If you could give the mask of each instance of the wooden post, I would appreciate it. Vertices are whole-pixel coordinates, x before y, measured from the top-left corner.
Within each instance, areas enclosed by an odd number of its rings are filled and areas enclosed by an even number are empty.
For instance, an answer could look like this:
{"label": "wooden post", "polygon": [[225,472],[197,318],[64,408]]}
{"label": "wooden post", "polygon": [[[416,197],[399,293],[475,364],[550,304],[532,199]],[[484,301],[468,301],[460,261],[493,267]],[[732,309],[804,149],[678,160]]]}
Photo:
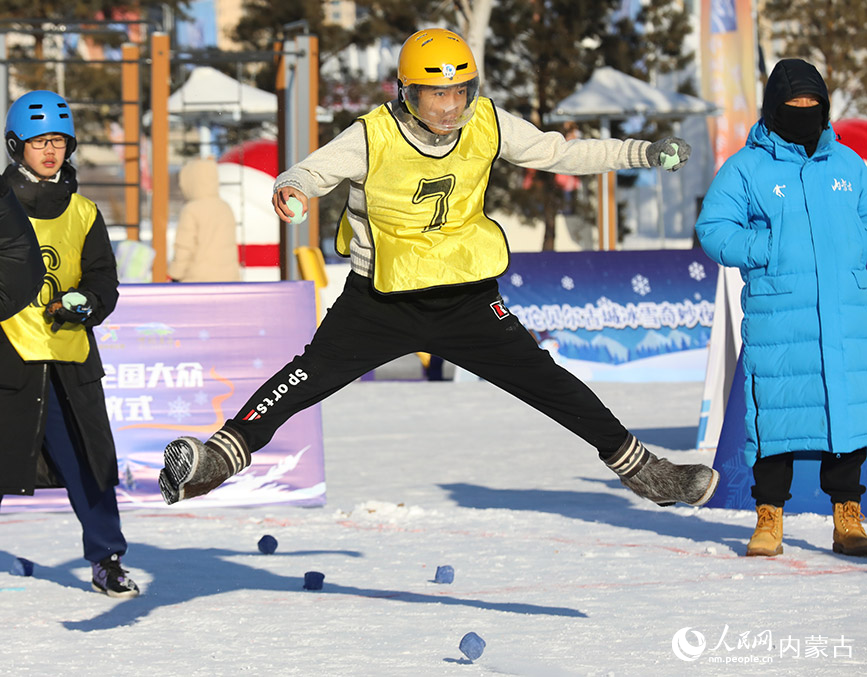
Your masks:
{"label": "wooden post", "polygon": [[[309,74],[308,81],[309,85],[308,100],[309,127],[308,154],[318,148],[318,126],[317,111],[319,95],[319,54],[318,37],[311,34],[308,38],[308,58]],[[319,229],[319,198],[309,200],[308,215],[308,242],[310,246],[320,248]]]}
{"label": "wooden post", "polygon": [[134,240],[140,239],[140,151],[140,70],[139,63],[140,51],[138,45],[127,43],[122,46],[122,65],[121,69],[122,81],[122,114],[124,138],[124,161],[123,170],[124,184],[125,222],[127,226],[127,239]]}
{"label": "wooden post", "polygon": [[169,137],[168,102],[170,86],[170,72],[169,65],[170,51],[169,36],[164,33],[153,33],[151,41],[151,104],[152,122],[151,126],[153,195],[152,200],[152,245],[155,251],[153,266],[153,282],[167,282],[167,231],[169,211],[169,165],[168,161]]}
{"label": "wooden post", "polygon": [[[318,37],[305,34],[296,36],[291,44],[287,38],[283,46],[284,66],[282,80],[278,76],[277,87],[283,86],[285,107],[281,109],[280,118],[283,132],[281,146],[287,168],[302,160],[318,147],[318,121],[316,115],[319,88]],[[303,224],[295,225],[290,224],[281,226],[281,279],[297,279],[298,268],[294,250],[300,246],[319,246],[318,200],[312,197],[308,202],[308,218]]]}
{"label": "wooden post", "polygon": [[285,99],[287,83],[286,72],[286,56],[283,52],[284,46],[283,41],[275,41],[273,45],[274,55],[274,62],[276,66],[275,91],[277,98],[277,123],[278,145],[278,173],[281,173],[287,169],[287,161],[285,149],[285,137],[287,133],[286,120],[286,104]]}
{"label": "wooden post", "polygon": [[[597,202],[598,220],[599,250],[603,251],[616,249],[617,237],[617,216],[615,190],[616,184],[616,172],[608,172],[597,176]],[[610,120],[603,116],[600,120],[600,140],[610,139]]]}
{"label": "wooden post", "polygon": [[[286,100],[287,79],[286,72],[287,67],[284,41],[276,41],[273,46],[275,54],[276,72],[275,92],[277,96],[277,126],[278,148],[278,174],[286,170],[289,162],[286,150],[286,136],[289,132],[286,122],[287,111]],[[275,215],[279,236],[280,268],[280,280],[290,280],[290,272],[291,262],[286,254],[292,250],[292,246],[288,239],[287,225]]]}
{"label": "wooden post", "polygon": [[608,236],[609,250],[613,251],[617,249],[617,243],[618,221],[616,197],[616,172],[610,172],[607,174],[608,182],[608,195],[606,196],[608,201]]}
{"label": "wooden post", "polygon": [[616,192],[616,172],[608,172],[597,176],[597,219],[600,251],[612,251],[616,249],[617,241],[617,215]]}
{"label": "wooden post", "polygon": [[597,189],[596,193],[597,199],[597,220],[598,242],[598,248],[601,252],[607,250],[608,245],[607,238],[607,217],[606,219],[607,203],[602,197],[607,193],[606,186],[605,174],[599,174],[597,177]]}

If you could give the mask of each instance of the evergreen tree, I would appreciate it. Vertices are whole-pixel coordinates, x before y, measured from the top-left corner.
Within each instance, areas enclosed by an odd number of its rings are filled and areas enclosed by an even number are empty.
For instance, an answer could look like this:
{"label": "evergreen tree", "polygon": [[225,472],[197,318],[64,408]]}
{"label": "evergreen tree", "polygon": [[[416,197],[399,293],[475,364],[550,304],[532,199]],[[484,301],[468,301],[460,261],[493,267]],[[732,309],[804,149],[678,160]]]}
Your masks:
{"label": "evergreen tree", "polygon": [[[557,129],[544,122],[557,103],[574,91],[577,86],[587,81],[598,66],[609,65],[644,80],[651,80],[655,75],[680,70],[692,61],[693,55],[683,51],[683,41],[690,30],[688,14],[676,0],[648,0],[634,20],[627,17],[612,25],[614,12],[622,5],[619,0],[500,0],[494,7],[491,20],[491,33],[486,54],[487,92],[506,108],[517,111],[544,129]],[[555,217],[565,207],[563,191],[557,186],[555,176],[545,172],[527,174],[522,170],[499,164],[494,167],[498,175],[489,191],[489,208],[516,212],[528,221],[542,219],[546,225],[541,249],[554,250]],[[641,137],[654,138],[668,134],[671,128],[648,124],[642,132]],[[585,201],[571,207],[592,224],[593,217],[585,192]],[[597,126],[584,126],[585,137],[595,132]],[[691,82],[684,82],[680,89],[694,92]],[[618,137],[619,131],[615,125],[613,135]]]}
{"label": "evergreen tree", "polygon": [[[558,128],[543,122],[556,104],[589,79],[596,67],[609,64],[643,80],[651,80],[658,74],[681,71],[693,58],[681,48],[689,29],[688,14],[678,0],[647,0],[634,20],[627,18],[612,26],[612,15],[622,4],[621,0],[498,0],[492,8],[484,59],[486,78],[482,93],[508,109],[519,113],[544,129]],[[357,0],[358,22],[348,31],[324,23],[320,0],[288,0],[275,6],[266,0],[246,0],[244,16],[234,36],[252,49],[269,49],[274,40],[280,38],[283,24],[306,19],[311,31],[320,37],[320,59],[338,54],[349,45],[366,46],[386,37],[398,44],[417,29],[435,24],[468,31],[476,8],[473,0]],[[530,175],[505,163],[496,163],[488,194],[487,209],[502,209],[520,214],[527,221],[542,219],[546,225],[542,249],[554,249],[554,223],[557,213],[567,206],[553,174],[542,172]],[[320,143],[326,142],[353,120],[359,108],[370,109],[390,96],[377,84],[364,84],[346,67],[335,81],[321,80],[319,100],[335,113],[333,124],[320,127]],[[338,190],[333,209],[323,200],[322,232],[325,236],[344,199]],[[669,129],[649,124],[641,133],[649,139],[669,133]],[[335,94],[347,95],[358,105],[351,110],[340,110]],[[273,73],[264,72],[258,86],[273,89]],[[591,206],[585,190],[583,200],[570,208],[591,211]],[[678,88],[689,93],[696,91],[691,82],[683,81]],[[586,126],[585,135],[594,128]]]}
{"label": "evergreen tree", "polygon": [[[121,86],[120,63],[92,63],[81,57],[72,38],[86,41],[93,46],[116,50],[124,43],[139,39],[145,41],[150,31],[137,21],[149,21],[152,30],[162,21],[164,9],[170,9],[177,17],[184,17],[188,0],[114,2],[107,0],[0,0],[0,12],[5,30],[32,38],[15,42],[8,47],[10,57],[15,60],[10,69],[13,90],[46,89],[61,92],[69,102],[99,102],[95,105],[80,106],[75,109],[76,133],[81,138],[100,138],[108,136],[109,125],[121,119]],[[144,97],[143,107],[148,108],[148,86],[141,87]],[[148,68],[141,68],[142,83],[149,81]],[[142,45],[144,57],[148,47],[146,43]],[[117,22],[109,26],[105,22]]]}
{"label": "evergreen tree", "polygon": [[[162,15],[163,8],[169,9],[180,17],[186,16],[184,11],[189,5],[190,0],[145,1],[131,0],[120,2],[109,0],[75,0],[71,2],[60,0],[0,0],[0,12],[5,28],[15,28],[18,20],[20,29],[34,37],[34,48],[30,58],[44,59],[44,40],[51,27],[66,24],[74,25],[69,34],[75,34],[75,24],[92,29],[97,26],[85,22],[116,20],[121,23],[134,17],[145,20]],[[92,33],[92,40],[115,48],[127,40],[117,33]]]}
{"label": "evergreen tree", "polygon": [[[272,49],[275,42],[284,40],[285,26],[299,22],[306,22],[308,31],[319,38],[320,54],[324,57],[343,48],[347,43],[345,32],[341,27],[325,23],[321,0],[287,0],[277,3],[266,0],[245,0],[243,4],[243,15],[233,31],[233,38],[245,48],[254,51],[267,51]],[[273,91],[275,85],[271,81],[269,89]]]}
{"label": "evergreen tree", "polygon": [[826,81],[838,118],[852,117],[867,114],[867,91],[864,86],[867,81],[867,4],[862,0],[825,0],[819,3],[812,0],[765,0],[759,7],[760,17],[759,26],[769,26],[765,35],[760,36],[763,40],[770,38],[773,42],[777,58],[798,57],[813,63],[822,73]]}
{"label": "evergreen tree", "polygon": [[[275,42],[283,39],[284,25],[306,20],[309,32],[318,36],[320,63],[329,58],[339,58],[342,52],[351,45],[361,48],[374,44],[378,39],[389,39],[398,45],[419,28],[451,19],[453,12],[442,0],[418,0],[414,2],[403,0],[356,0],[357,21],[350,30],[325,23],[322,0],[289,0],[274,4],[268,0],[245,0],[244,15],[232,34],[246,49],[269,50]],[[366,82],[343,61],[339,61],[338,75],[330,77],[320,76],[319,103],[328,109],[333,116],[331,122],[319,124],[319,143],[324,145],[351,123],[355,117],[392,98],[394,89],[384,88],[381,82]],[[348,192],[348,186],[341,186],[320,200],[320,233],[323,251],[329,251]],[[267,65],[256,76],[257,87],[274,92],[275,82],[275,68]]]}

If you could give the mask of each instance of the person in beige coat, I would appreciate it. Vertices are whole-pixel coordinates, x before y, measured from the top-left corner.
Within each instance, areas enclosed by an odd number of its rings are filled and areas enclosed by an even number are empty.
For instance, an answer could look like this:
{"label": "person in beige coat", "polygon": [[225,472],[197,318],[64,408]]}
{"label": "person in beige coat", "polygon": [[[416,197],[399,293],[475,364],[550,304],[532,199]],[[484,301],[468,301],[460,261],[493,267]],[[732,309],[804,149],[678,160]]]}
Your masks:
{"label": "person in beige coat", "polygon": [[190,160],[181,169],[179,175],[180,189],[186,201],[180,213],[174,248],[174,257],[168,268],[168,275],[173,280],[183,282],[223,282],[240,280],[236,231],[236,220],[230,205],[219,196],[219,182],[217,162],[212,158]]}

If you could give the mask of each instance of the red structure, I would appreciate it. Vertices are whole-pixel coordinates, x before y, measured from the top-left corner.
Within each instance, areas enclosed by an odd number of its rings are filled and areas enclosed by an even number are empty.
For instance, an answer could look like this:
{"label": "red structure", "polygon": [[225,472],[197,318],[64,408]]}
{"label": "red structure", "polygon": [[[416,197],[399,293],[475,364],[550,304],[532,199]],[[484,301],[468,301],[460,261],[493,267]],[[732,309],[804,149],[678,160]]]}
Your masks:
{"label": "red structure", "polygon": [[863,159],[867,160],[867,120],[849,119],[845,119],[832,123],[834,131],[838,134],[839,141],[856,151]]}
{"label": "red structure", "polygon": [[278,146],[276,140],[258,139],[242,143],[227,150],[218,160],[222,163],[232,163],[256,169],[274,177],[278,175]]}

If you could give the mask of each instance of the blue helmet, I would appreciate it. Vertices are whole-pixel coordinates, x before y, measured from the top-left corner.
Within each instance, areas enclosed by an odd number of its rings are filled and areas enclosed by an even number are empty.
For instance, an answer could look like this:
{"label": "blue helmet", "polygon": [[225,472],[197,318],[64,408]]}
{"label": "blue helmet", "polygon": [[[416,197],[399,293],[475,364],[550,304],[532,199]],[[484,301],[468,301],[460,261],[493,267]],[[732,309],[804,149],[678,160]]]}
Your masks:
{"label": "blue helmet", "polygon": [[5,135],[7,151],[13,159],[20,160],[23,152],[23,145],[26,140],[47,133],[59,133],[69,137],[65,158],[69,157],[75,149],[76,145],[74,126],[71,110],[64,98],[53,92],[45,90],[35,90],[22,95],[11,105],[6,116]]}

